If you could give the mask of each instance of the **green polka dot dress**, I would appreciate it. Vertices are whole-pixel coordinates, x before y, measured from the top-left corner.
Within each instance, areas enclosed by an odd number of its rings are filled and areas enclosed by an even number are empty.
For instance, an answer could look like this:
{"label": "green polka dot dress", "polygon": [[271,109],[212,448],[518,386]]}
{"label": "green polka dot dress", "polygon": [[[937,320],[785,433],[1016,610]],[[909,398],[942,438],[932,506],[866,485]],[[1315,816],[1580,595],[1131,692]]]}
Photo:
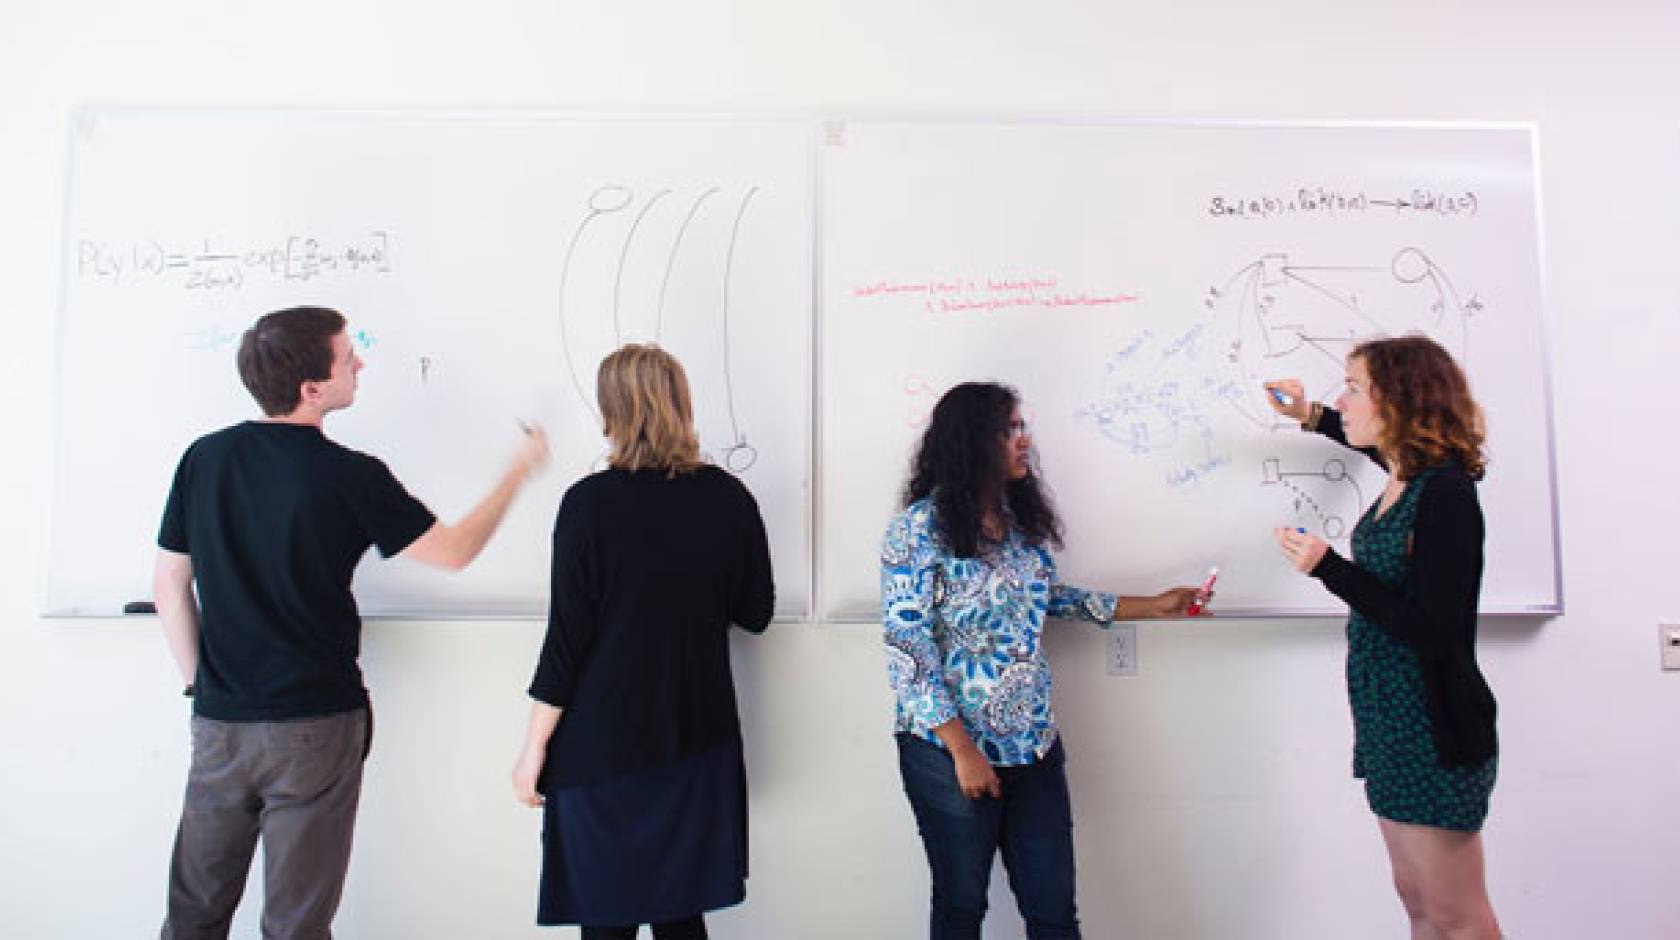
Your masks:
{"label": "green polka dot dress", "polygon": [[[1484,821],[1495,778],[1497,757],[1473,767],[1445,767],[1439,763],[1431,734],[1420,662],[1414,651],[1354,610],[1348,623],[1347,682],[1355,729],[1354,776],[1365,779],[1368,802],[1374,814],[1393,821],[1464,831],[1478,831]],[[1380,501],[1367,511],[1352,534],[1354,562],[1389,587],[1411,596],[1409,539],[1421,493],[1433,471],[1427,471],[1408,483],[1401,496],[1386,513],[1378,514]]]}

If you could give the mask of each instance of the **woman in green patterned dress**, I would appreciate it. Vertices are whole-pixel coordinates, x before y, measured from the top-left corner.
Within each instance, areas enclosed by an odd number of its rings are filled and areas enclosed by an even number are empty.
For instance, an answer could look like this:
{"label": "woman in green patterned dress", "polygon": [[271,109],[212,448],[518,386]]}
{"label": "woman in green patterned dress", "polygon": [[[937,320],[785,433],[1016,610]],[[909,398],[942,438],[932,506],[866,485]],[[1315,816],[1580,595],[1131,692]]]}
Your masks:
{"label": "woman in green patterned dress", "polygon": [[1390,857],[1396,888],[1410,918],[1412,938],[1498,938],[1501,933],[1486,890],[1481,830],[1496,774],[1495,700],[1475,660],[1477,609],[1483,562],[1483,519],[1475,489],[1485,465],[1481,416],[1458,364],[1435,342],[1421,335],[1364,342],[1348,357],[1346,386],[1333,409],[1307,400],[1298,379],[1266,384],[1274,409],[1378,462],[1391,475],[1382,495],[1353,529],[1351,563],[1316,536],[1291,528],[1276,531],[1284,555],[1297,569],[1314,577],[1349,604],[1347,679],[1355,730],[1354,775],[1362,778]]}

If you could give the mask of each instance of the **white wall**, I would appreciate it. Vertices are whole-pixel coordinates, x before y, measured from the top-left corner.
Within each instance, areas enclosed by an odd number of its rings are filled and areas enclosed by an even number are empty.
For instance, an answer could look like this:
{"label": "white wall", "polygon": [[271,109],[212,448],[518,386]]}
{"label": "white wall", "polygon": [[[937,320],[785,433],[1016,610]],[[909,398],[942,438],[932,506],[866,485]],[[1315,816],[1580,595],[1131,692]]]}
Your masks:
{"label": "white wall", "polygon": [[[10,754],[0,780],[0,934],[23,938],[142,936],[155,929],[186,760],[185,705],[151,622],[44,622],[34,614],[47,541],[52,370],[66,112],[77,104],[395,108],[1038,111],[1270,118],[1521,119],[1540,123],[1567,615],[1546,623],[1485,623],[1484,665],[1501,699],[1504,754],[1487,840],[1493,897],[1513,937],[1656,937],[1680,934],[1680,816],[1671,811],[1680,763],[1670,724],[1680,704],[1680,676],[1658,672],[1654,623],[1680,617],[1673,541],[1680,514],[1658,475],[1679,459],[1668,392],[1680,330],[1680,142],[1680,7],[1647,0],[1454,4],[1174,3],[855,0],[824,4],[766,0],[570,4],[521,0],[460,3],[297,0],[284,4],[90,0],[8,0],[0,14],[0,372],[19,396],[0,469],[6,530],[0,566],[0,735]],[[1071,756],[1084,919],[1091,937],[1335,938],[1404,935],[1375,828],[1347,771],[1349,729],[1340,681],[1340,624],[1231,622],[1141,629],[1142,676],[1104,677],[1098,633],[1061,626],[1051,644]],[[500,938],[532,935],[537,819],[513,806],[504,779],[520,732],[537,624],[373,624],[363,657],[381,721],[339,933],[350,938]],[[753,873],[748,904],[716,918],[717,934],[752,938],[916,936],[924,920],[925,868],[893,766],[881,659],[869,627],[786,625],[736,646],[752,777]],[[988,936],[1019,934],[1005,892]],[[112,408],[145,407],[144,390],[112,389]]]}

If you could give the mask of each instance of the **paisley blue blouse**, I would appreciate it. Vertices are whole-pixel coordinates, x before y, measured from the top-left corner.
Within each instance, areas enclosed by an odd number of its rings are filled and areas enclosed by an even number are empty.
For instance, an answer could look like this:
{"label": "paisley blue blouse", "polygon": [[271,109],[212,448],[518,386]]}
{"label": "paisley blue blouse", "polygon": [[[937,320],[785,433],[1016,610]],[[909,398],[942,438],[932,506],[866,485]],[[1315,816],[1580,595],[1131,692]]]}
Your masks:
{"label": "paisley blue blouse", "polygon": [[1116,596],[1059,584],[1052,556],[1044,546],[1030,544],[1013,528],[1002,543],[983,546],[979,558],[956,558],[933,526],[933,501],[927,497],[900,511],[886,530],[881,553],[881,595],[889,680],[895,693],[895,732],[910,732],[939,745],[932,729],[957,716],[984,755],[996,766],[1028,765],[1048,752],[1058,735],[1051,704],[1051,674],[1041,641],[1046,617],[1079,618],[1107,625],[1113,620]]}

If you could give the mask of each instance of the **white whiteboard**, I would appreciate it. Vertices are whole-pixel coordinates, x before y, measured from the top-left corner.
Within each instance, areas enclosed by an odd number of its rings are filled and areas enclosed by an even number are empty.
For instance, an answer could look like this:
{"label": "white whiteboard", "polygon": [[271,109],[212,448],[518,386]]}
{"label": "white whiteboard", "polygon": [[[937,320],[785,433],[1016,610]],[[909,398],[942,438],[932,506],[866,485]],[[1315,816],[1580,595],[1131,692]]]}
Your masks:
{"label": "white whiteboard", "polygon": [[808,617],[811,603],[810,397],[814,134],[808,120],[711,117],[105,112],[78,114],[72,130],[61,333],[56,493],[46,609],[55,614],[108,614],[149,594],[156,528],[174,463],[195,436],[257,414],[233,367],[239,335],[261,312],[307,302],[341,309],[366,364],[356,405],[327,419],[330,437],[385,459],[408,488],[445,519],[458,519],[487,491],[512,453],[519,419],[538,420],[549,428],[555,464],[519,498],[505,525],[473,567],[454,576],[371,553],[354,580],[363,613],[375,616],[536,616],[546,610],[551,523],[561,493],[605,453],[593,405],[594,367],[618,341],[656,340],[685,361],[704,447],[715,461],[736,471],[760,502],[772,549],[781,616]]}
{"label": "white whiteboard", "polygon": [[827,619],[869,619],[878,615],[877,550],[926,415],[942,390],[962,380],[997,379],[1017,387],[1068,534],[1061,574],[1073,583],[1134,593],[1199,581],[1212,564],[1221,568],[1216,609],[1228,615],[1337,614],[1340,601],[1284,565],[1271,536],[1272,527],[1296,524],[1328,537],[1345,555],[1350,531],[1384,479],[1363,457],[1275,420],[1261,397],[1261,380],[1299,375],[1316,397],[1334,398],[1347,350],[1359,338],[1424,330],[1461,357],[1488,417],[1491,464],[1480,492],[1488,522],[1484,612],[1555,613],[1561,606],[1532,130],[1526,127],[852,121],[827,124],[822,154],[821,449],[819,612]]}

